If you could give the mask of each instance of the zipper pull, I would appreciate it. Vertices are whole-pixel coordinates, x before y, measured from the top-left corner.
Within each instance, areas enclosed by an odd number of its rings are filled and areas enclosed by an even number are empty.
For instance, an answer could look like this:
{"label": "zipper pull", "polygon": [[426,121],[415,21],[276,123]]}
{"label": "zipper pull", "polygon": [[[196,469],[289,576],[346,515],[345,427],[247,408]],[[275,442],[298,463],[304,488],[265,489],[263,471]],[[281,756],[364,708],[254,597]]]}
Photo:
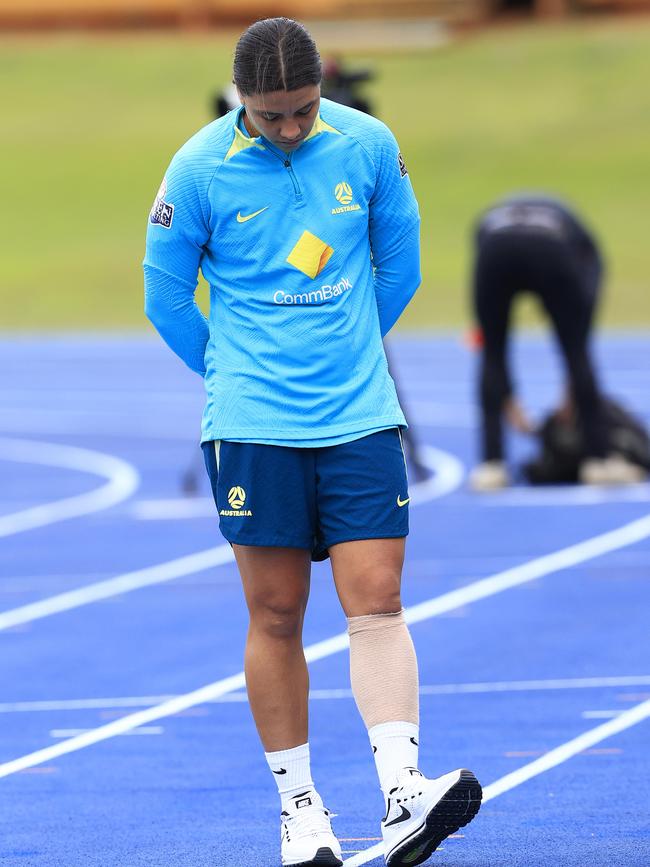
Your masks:
{"label": "zipper pull", "polygon": [[288,159],[284,161],[284,167],[287,168],[291,168],[291,163]]}

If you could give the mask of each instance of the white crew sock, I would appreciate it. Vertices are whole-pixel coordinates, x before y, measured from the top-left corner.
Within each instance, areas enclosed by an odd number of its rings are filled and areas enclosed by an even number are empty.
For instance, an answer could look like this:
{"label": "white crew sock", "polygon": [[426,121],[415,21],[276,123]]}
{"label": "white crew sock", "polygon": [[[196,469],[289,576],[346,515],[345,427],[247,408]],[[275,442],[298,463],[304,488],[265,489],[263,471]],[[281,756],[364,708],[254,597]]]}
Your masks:
{"label": "white crew sock", "polygon": [[381,788],[386,798],[392,788],[396,785],[398,772],[406,767],[417,768],[418,758],[419,726],[409,722],[396,721],[378,724],[367,730],[373,751]]}
{"label": "white crew sock", "polygon": [[314,801],[315,791],[310,768],[310,756],[309,743],[291,749],[271,752],[266,752],[265,756],[275,779],[282,802],[282,810],[295,811],[296,806],[300,804],[301,799],[296,802],[295,797],[304,793],[305,797]]}

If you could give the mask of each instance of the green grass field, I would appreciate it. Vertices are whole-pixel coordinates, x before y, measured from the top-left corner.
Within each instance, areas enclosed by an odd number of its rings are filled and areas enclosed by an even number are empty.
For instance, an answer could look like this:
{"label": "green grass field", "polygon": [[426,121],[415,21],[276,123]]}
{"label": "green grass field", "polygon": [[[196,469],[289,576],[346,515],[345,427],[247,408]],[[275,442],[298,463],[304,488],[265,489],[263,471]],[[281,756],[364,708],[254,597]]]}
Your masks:
{"label": "green grass field", "polygon": [[[346,58],[353,64],[373,63],[379,78],[369,89],[379,112],[399,138],[421,206],[423,221],[423,286],[402,320],[405,326],[459,325],[467,320],[468,232],[477,211],[501,194],[520,187],[561,193],[585,214],[602,241],[610,265],[601,321],[611,325],[646,326],[650,324],[650,244],[648,240],[650,185],[650,19],[626,20],[489,30],[432,51]],[[229,78],[233,36],[146,35],[3,37],[0,42],[2,248],[0,277],[1,329],[143,328],[141,264],[147,213],[171,155],[193,131],[209,121],[209,95]],[[524,306],[523,320],[536,317]]]}

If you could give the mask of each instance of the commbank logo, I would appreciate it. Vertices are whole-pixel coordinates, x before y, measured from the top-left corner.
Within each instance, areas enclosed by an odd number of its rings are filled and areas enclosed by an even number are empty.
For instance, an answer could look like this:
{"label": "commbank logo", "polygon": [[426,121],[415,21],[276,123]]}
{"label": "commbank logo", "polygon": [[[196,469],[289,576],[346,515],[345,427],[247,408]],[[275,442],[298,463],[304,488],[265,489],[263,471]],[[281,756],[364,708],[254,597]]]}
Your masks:
{"label": "commbank logo", "polygon": [[283,290],[278,290],[274,293],[273,298],[274,303],[280,305],[322,305],[339,296],[353,288],[351,281],[346,277],[344,277],[335,284],[324,284],[320,288],[300,293],[290,293]]}
{"label": "commbank logo", "polygon": [[313,279],[321,273],[334,252],[333,248],[324,241],[305,229],[286,260],[289,264],[309,277]]}

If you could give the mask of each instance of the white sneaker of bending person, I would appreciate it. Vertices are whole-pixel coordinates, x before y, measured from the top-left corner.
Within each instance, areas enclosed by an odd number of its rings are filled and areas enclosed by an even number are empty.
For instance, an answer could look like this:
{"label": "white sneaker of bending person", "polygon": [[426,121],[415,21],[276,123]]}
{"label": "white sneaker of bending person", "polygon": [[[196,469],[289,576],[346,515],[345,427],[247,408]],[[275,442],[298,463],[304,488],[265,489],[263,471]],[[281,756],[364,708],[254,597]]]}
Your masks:
{"label": "white sneaker of bending person", "polygon": [[381,823],[386,864],[390,867],[412,867],[426,861],[444,839],[469,823],[476,815],[481,805],[482,791],[480,784],[472,772],[465,769],[459,769],[435,779],[426,779],[416,768],[407,768],[399,772],[396,787],[389,792],[386,816]]}
{"label": "white sneaker of bending person", "polygon": [[313,789],[294,797],[290,809],[281,811],[281,858],[283,867],[338,867],[342,864],[341,847],[331,828],[329,811],[324,807],[321,798]]}
{"label": "white sneaker of bending person", "polygon": [[627,461],[621,454],[611,454],[604,458],[592,458],[584,460],[580,465],[579,472],[579,479],[583,484],[604,485],[619,485],[639,483],[645,480],[647,473],[641,466]]}
{"label": "white sneaker of bending person", "polygon": [[503,461],[497,460],[493,460],[484,462],[474,467],[469,476],[469,482],[470,488],[476,492],[484,493],[502,489],[506,487],[510,484],[510,479],[507,467]]}

